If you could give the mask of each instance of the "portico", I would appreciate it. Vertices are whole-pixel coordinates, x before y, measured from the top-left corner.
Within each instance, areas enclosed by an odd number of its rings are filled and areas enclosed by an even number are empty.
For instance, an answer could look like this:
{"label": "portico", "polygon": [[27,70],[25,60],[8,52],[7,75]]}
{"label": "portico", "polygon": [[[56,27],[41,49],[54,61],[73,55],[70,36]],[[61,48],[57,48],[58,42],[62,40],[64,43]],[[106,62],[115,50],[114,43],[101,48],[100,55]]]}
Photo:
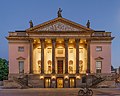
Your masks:
{"label": "portico", "polygon": [[86,73],[87,67],[87,44],[86,40],[74,39],[69,38],[65,39],[61,38],[55,38],[53,39],[35,39],[33,43],[33,51],[31,52],[33,55],[33,65],[32,63],[33,69],[33,73],[36,74],[44,73],[45,74],[53,74],[51,73],[60,74],[67,74]]}

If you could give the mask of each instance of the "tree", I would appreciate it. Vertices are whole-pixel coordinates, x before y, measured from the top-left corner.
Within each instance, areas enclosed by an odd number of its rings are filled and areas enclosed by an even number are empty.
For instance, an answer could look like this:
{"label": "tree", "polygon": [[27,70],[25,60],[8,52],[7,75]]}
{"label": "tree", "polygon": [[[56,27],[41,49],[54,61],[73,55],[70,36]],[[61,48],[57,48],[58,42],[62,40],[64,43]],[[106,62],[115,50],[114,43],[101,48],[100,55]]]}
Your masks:
{"label": "tree", "polygon": [[0,81],[2,81],[8,79],[8,61],[5,59],[0,58]]}

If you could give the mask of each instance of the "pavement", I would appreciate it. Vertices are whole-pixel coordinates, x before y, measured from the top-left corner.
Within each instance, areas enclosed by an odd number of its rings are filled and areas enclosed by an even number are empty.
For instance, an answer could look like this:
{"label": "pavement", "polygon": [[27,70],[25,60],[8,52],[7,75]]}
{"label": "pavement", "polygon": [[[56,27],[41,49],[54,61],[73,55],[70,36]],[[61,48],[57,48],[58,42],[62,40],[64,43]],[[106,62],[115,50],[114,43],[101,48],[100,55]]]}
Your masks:
{"label": "pavement", "polygon": [[[0,89],[0,96],[78,96],[78,90],[79,92],[80,88],[30,88],[28,89]],[[92,95],[95,96],[120,96],[120,88],[95,88],[97,89],[92,89],[94,94]]]}

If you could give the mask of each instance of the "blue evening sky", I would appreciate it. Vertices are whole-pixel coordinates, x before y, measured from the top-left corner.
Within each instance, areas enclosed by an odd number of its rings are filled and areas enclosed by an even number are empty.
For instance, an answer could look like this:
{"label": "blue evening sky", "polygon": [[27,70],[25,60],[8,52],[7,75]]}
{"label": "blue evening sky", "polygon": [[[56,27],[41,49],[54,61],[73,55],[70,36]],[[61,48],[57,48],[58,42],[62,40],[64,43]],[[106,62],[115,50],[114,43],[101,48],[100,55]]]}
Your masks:
{"label": "blue evening sky", "polygon": [[115,68],[116,67],[120,66],[120,0],[0,0],[0,58],[4,58],[8,60],[8,41],[4,38],[7,36],[9,31],[22,30],[29,28],[29,20],[33,20],[34,25],[40,24],[46,21],[53,19],[57,17],[57,11],[59,7],[63,9],[62,16],[65,18],[83,25],[86,25],[87,20],[89,19],[91,23],[91,28],[95,30],[103,30],[107,31],[112,32],[112,36],[116,37],[115,38],[113,41],[112,46],[112,64]]}

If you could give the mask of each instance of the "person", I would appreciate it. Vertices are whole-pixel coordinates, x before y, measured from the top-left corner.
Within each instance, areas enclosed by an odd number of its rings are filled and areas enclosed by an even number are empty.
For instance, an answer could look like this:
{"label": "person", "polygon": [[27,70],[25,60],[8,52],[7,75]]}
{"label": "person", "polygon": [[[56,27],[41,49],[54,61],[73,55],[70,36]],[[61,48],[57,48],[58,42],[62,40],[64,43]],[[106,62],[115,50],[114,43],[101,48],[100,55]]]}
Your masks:
{"label": "person", "polygon": [[58,15],[58,17],[62,17],[61,13],[62,11],[60,7],[57,13]]}

